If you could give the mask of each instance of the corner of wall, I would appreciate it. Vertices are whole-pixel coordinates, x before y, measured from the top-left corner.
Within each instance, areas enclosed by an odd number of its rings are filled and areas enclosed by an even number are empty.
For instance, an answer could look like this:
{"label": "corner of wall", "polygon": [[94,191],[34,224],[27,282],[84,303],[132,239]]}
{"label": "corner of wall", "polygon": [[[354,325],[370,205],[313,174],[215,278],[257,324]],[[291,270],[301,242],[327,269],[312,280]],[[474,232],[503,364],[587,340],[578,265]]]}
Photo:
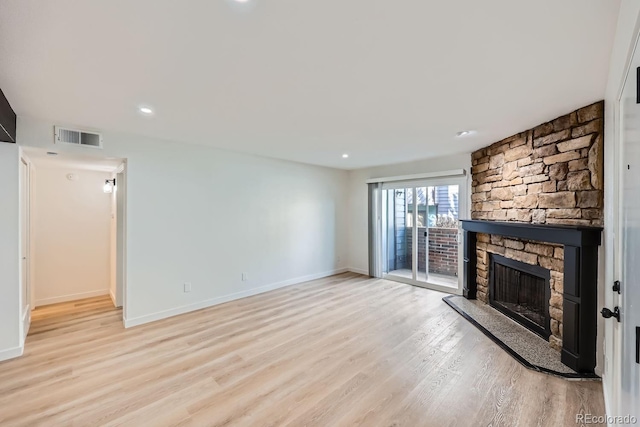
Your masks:
{"label": "corner of wall", "polygon": [[0,180],[2,184],[0,188],[0,233],[3,237],[0,241],[0,296],[0,325],[0,361],[20,356],[23,350],[21,332],[22,326],[20,292],[20,258],[19,254],[20,242],[20,215],[19,190],[20,186],[19,153],[19,147],[15,144],[0,143]]}
{"label": "corner of wall", "polygon": [[23,345],[16,347],[5,350],[0,351],[0,362],[22,356],[24,351],[24,345]]}

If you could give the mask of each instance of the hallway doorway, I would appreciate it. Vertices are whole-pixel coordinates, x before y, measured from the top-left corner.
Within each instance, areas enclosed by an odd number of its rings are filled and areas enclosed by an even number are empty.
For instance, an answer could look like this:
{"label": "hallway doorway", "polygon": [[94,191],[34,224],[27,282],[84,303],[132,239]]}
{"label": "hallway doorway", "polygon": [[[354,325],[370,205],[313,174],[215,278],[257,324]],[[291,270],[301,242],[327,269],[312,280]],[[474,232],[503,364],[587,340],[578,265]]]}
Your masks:
{"label": "hallway doorway", "polygon": [[[86,155],[47,152],[34,148],[21,148],[21,161],[29,178],[29,186],[22,185],[23,208],[21,214],[23,226],[21,231],[26,261],[23,273],[23,336],[31,335],[42,326],[43,319],[51,319],[62,313],[63,317],[76,316],[81,320],[88,309],[108,303],[113,310],[124,306],[125,271],[126,163],[124,159],[109,159]],[[56,320],[44,322],[47,329],[57,324]],[[118,310],[119,315],[122,319],[122,311]]]}

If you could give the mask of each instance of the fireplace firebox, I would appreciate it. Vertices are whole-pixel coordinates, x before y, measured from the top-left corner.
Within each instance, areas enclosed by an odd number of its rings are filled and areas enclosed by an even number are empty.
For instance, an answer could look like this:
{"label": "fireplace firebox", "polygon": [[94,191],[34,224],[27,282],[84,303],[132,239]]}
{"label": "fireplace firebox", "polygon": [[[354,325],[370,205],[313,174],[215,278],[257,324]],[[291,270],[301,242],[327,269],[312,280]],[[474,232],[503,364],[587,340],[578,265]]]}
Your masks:
{"label": "fireplace firebox", "polygon": [[490,286],[489,297],[490,305],[547,340],[551,334],[549,306],[550,292],[550,270],[539,266],[527,264],[522,262],[495,254],[491,254],[490,271]]}

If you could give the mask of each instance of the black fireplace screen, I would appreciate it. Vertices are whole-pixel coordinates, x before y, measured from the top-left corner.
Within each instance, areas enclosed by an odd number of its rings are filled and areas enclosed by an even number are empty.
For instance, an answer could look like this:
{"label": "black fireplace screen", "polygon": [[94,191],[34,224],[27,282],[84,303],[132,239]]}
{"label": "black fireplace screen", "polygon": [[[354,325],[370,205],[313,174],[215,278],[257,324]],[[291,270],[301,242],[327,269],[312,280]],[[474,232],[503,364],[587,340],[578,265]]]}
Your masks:
{"label": "black fireplace screen", "polygon": [[550,289],[549,284],[550,274],[549,270],[542,267],[527,264],[497,255],[493,255],[490,267],[490,304],[505,314],[547,339],[550,334],[550,324],[549,307]]}

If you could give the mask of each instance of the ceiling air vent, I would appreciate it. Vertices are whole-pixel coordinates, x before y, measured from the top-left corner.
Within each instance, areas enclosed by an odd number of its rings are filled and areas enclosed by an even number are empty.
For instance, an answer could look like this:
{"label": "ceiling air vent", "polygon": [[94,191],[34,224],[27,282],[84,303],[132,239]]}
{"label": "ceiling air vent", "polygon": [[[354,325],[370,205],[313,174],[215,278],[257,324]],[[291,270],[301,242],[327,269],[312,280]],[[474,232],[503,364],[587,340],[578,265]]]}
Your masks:
{"label": "ceiling air vent", "polygon": [[102,148],[103,142],[101,134],[93,132],[75,129],[64,128],[56,126],[55,129],[55,143],[63,143],[98,148]]}

